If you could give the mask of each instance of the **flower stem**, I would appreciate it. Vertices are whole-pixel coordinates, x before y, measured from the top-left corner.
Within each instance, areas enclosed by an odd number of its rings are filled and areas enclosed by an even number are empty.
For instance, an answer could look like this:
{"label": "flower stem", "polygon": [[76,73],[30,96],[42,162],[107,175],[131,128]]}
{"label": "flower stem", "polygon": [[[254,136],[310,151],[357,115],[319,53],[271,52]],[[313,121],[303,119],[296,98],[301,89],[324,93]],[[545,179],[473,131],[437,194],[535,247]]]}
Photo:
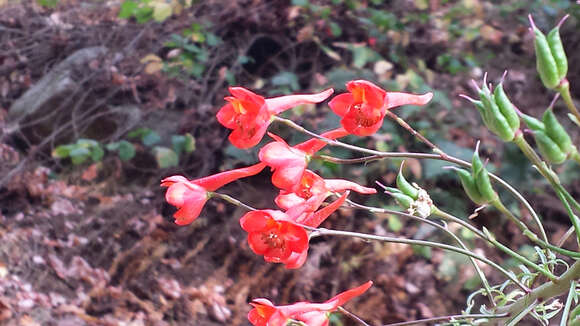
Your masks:
{"label": "flower stem", "polygon": [[[459,224],[463,226],[474,233],[481,238],[487,241],[503,252],[507,254],[517,260],[523,264],[528,266],[536,270],[552,280],[556,279],[555,275],[538,265],[529,260],[523,256],[504,245],[492,237],[488,236],[474,227],[470,224],[452,215],[440,210],[441,209],[436,208],[432,213],[442,218]],[[528,229],[527,232],[531,232]]]}
{"label": "flower stem", "polygon": [[[336,146],[352,150],[358,152],[373,155],[364,159],[366,159],[370,161],[384,158],[405,157],[409,158],[430,159],[442,160],[468,168],[471,168],[471,164],[458,158],[454,157],[442,152],[437,154],[413,153],[406,153],[384,152],[365,148],[340,142],[340,141],[329,139],[310,131],[290,120],[276,116],[274,116],[274,120],[282,123],[298,131],[325,141],[328,145]],[[545,231],[539,217],[524,197],[507,182],[495,175],[490,173],[490,177],[503,186],[522,203],[531,214],[541,233],[543,240],[547,243],[549,242]]]}
{"label": "flower stem", "polygon": [[518,133],[514,138],[514,142],[521,150],[524,154],[532,163],[551,185],[566,208],[570,219],[575,229],[578,240],[580,241],[580,222],[577,216],[573,214],[573,212],[569,206],[568,201],[574,205],[576,210],[580,212],[580,205],[564,188],[561,184],[558,177],[542,160],[524,138],[522,133]]}
{"label": "flower stem", "polygon": [[[379,213],[396,215],[412,219],[414,219],[432,226],[441,230],[452,237],[460,246],[463,250],[469,250],[466,245],[462,242],[460,238],[448,229],[445,225],[441,225],[425,218],[397,211],[374,207],[367,206],[363,205],[347,200],[347,203],[352,206],[363,209],[375,213]],[[492,305],[496,307],[496,304],[493,297],[491,288],[487,279],[482,271],[473,257],[469,257],[470,260],[484,287]],[[476,228],[474,232],[479,232]]]}
{"label": "flower stem", "polygon": [[353,313],[347,310],[340,306],[337,309],[352,319],[364,326],[371,326],[359,317]]}
{"label": "flower stem", "polygon": [[[506,313],[511,316],[516,315],[527,308],[531,302],[538,300],[542,302],[566,292],[569,288],[572,281],[580,278],[580,261],[576,261],[572,266],[555,281],[546,282],[534,289],[529,293],[519,298],[514,303],[496,308],[495,313],[500,314]],[[505,317],[497,321],[497,324],[505,323]]]}
{"label": "flower stem", "polygon": [[496,269],[505,276],[526,293],[529,293],[531,290],[517,280],[513,273],[511,273],[496,263],[482,256],[476,254],[470,251],[449,245],[429,241],[381,236],[354,232],[333,230],[322,228],[313,228],[304,226],[306,228],[315,232],[311,237],[329,235],[350,237],[378,241],[416,245],[431,247],[447,250],[462,254],[474,258],[487,264]]}
{"label": "flower stem", "polygon": [[562,315],[561,320],[560,326],[566,326],[569,316],[571,306],[573,299],[575,295],[574,294],[576,290],[576,281],[573,280],[570,285],[570,289],[568,295]]}
{"label": "flower stem", "polygon": [[217,197],[234,205],[251,211],[258,210],[228,195],[214,192],[209,192],[210,197]]}
{"label": "flower stem", "polygon": [[405,326],[430,323],[442,321],[457,321],[471,319],[486,319],[503,318],[507,316],[507,314],[490,315],[482,314],[466,314],[464,315],[457,315],[443,316],[424,319],[412,321],[403,322],[388,324],[382,326]]}
{"label": "flower stem", "polygon": [[[559,87],[557,89],[569,110],[576,118],[576,120],[580,122],[580,113],[576,107],[572,99],[570,91],[569,83],[567,79],[564,79],[561,83]],[[579,122],[574,121],[577,123]]]}
{"label": "flower stem", "polygon": [[446,156],[446,154],[440,149],[430,141],[414,129],[402,119],[396,115],[396,114],[389,110],[387,110],[386,113],[387,116],[392,119],[408,131],[414,136],[418,138],[418,139],[426,144],[430,147],[431,147],[434,152],[440,154],[440,156]]}

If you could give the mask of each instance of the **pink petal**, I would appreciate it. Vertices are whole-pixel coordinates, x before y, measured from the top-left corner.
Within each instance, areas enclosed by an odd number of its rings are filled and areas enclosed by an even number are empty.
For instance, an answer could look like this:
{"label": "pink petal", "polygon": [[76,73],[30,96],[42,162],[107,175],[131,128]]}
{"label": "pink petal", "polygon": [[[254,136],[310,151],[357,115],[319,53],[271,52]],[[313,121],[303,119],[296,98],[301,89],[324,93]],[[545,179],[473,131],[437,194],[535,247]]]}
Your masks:
{"label": "pink petal", "polygon": [[352,190],[364,194],[373,194],[377,192],[375,188],[371,188],[365,187],[353,182],[347,180],[337,179],[328,179],[323,181],[324,182],[328,190],[332,192],[341,192],[345,190]]}
{"label": "pink petal", "polygon": [[274,115],[301,104],[309,104],[318,103],[324,101],[335,91],[331,88],[319,93],[313,94],[300,94],[283,96],[271,98],[266,99],[265,102],[269,112]]}
{"label": "pink petal", "polygon": [[386,105],[387,109],[393,108],[398,106],[407,105],[416,105],[421,106],[426,104],[433,98],[433,93],[430,92],[422,95],[418,95],[406,93],[396,92],[388,92],[386,98]]}

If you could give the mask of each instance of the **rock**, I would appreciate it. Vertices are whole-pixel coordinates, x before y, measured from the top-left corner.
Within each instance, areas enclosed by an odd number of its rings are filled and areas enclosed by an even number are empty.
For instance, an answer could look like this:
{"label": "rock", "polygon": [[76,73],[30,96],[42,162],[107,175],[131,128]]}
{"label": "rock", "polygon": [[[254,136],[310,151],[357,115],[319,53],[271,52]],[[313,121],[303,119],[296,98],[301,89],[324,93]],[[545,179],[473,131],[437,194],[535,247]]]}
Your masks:
{"label": "rock", "polygon": [[74,78],[72,73],[74,68],[80,66],[87,66],[92,61],[105,54],[108,50],[104,47],[92,47],[79,50],[75,52],[56,66],[18,99],[11,106],[8,113],[8,123],[15,124],[45,108],[47,103],[51,103],[55,99],[65,98],[77,86],[79,81]]}

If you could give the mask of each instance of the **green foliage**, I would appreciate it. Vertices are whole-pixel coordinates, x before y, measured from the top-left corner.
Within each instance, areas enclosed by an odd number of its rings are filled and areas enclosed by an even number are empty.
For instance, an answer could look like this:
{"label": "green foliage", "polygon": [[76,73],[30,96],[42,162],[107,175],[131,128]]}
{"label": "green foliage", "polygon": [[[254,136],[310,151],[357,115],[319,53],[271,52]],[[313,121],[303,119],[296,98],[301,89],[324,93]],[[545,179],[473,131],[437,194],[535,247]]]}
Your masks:
{"label": "green foliage", "polygon": [[210,57],[211,49],[221,44],[222,40],[215,34],[207,30],[208,26],[203,25],[199,23],[193,23],[190,27],[184,30],[181,35],[176,34],[172,34],[169,41],[165,42],[165,46],[175,51],[176,55],[169,58],[164,66],[164,70],[171,76],[179,76],[183,74],[197,78],[201,78],[206,70],[206,66]]}
{"label": "green foliage", "polygon": [[110,151],[114,151],[118,152],[118,154],[119,158],[123,161],[128,161],[132,159],[136,154],[136,152],[135,148],[133,144],[125,140],[121,140],[121,141],[110,143],[106,145],[106,149]]}
{"label": "green foliage", "polygon": [[[90,159],[94,162],[100,162],[103,158],[105,153],[103,147],[109,152],[116,153],[120,160],[125,162],[129,161],[135,157],[137,153],[137,149],[134,144],[126,140],[122,140],[109,143],[104,146],[96,140],[88,139],[80,139],[72,144],[60,145],[53,150],[52,157],[58,159],[70,158],[73,165],[78,165],[83,163]],[[163,140],[158,133],[148,128],[139,128],[130,132],[127,136],[130,139],[138,139],[145,147],[150,148],[150,152],[154,157],[160,169],[163,168],[177,166],[181,156],[195,151],[195,139],[191,134],[187,133],[183,135],[171,135],[171,148],[156,145],[162,142]]]}
{"label": "green foliage", "polygon": [[37,0],[38,4],[44,7],[50,8],[54,8],[58,5],[59,1],[60,0]]}
{"label": "green foliage", "polygon": [[104,154],[104,152],[101,146],[97,141],[90,139],[86,139],[82,138],[77,140],[77,142],[73,144],[61,145],[55,148],[52,153],[52,157],[59,159],[70,158],[72,163],[75,165],[81,164],[90,159],[94,162],[97,162],[101,160]]}
{"label": "green foliage", "polygon": [[[157,22],[163,22],[176,13],[180,13],[183,8],[191,6],[191,0],[187,0],[175,2],[168,2],[164,0],[126,0],[121,3],[118,18],[127,19],[134,17],[138,23],[145,23],[153,20]],[[47,2],[51,0],[43,0]]]}

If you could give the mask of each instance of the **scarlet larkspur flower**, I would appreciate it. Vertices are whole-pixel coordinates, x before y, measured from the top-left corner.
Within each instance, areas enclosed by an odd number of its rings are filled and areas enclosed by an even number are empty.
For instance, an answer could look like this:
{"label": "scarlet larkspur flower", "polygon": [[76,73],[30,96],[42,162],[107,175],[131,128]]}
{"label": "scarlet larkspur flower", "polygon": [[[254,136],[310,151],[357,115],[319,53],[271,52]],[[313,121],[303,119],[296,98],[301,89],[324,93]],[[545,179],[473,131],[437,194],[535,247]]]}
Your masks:
{"label": "scarlet larkspur flower", "polygon": [[[248,242],[251,248],[256,254],[263,255],[265,260],[269,262],[283,263],[287,263],[289,258],[294,254],[292,261],[293,262],[308,249],[308,236],[305,229],[295,224],[288,215],[283,212],[275,210],[258,210],[246,213],[240,220],[241,228],[248,232]],[[292,268],[293,264],[290,264],[287,268]]]}
{"label": "scarlet larkspur flower", "polygon": [[387,110],[402,105],[423,105],[429,102],[434,94],[428,93],[423,95],[419,95],[397,92],[387,92],[369,81],[363,80],[354,80],[346,84],[349,93],[345,93],[335,96],[328,104],[336,114],[342,117],[341,124],[350,134],[361,136],[367,136],[376,132],[381,126]]}
{"label": "scarlet larkspur flower", "polygon": [[307,203],[307,211],[316,211],[325,199],[334,192],[342,192],[346,190],[352,190],[364,194],[375,194],[377,189],[364,187],[350,181],[339,179],[324,179],[313,172],[309,170],[305,170],[300,181],[291,191],[281,189],[279,195],[274,199],[277,205],[284,210],[288,210],[292,207]]}
{"label": "scarlet larkspur flower", "polygon": [[[259,159],[271,167],[274,172],[272,178],[272,182],[276,187],[286,190],[290,190],[299,183],[301,178],[312,155],[324,147],[326,143],[320,139],[314,138],[292,147],[287,144],[283,139],[273,134],[268,133],[275,141],[264,146],[259,153]],[[348,135],[348,132],[342,128],[339,128],[323,133],[322,136],[329,139],[336,139]]]}
{"label": "scarlet larkspur flower", "polygon": [[285,326],[290,320],[302,322],[309,326],[327,326],[329,323],[328,315],[350,300],[361,295],[369,289],[373,283],[371,280],[357,287],[341,293],[323,303],[298,302],[290,305],[276,306],[270,301],[264,298],[253,299],[250,304],[254,307],[248,314],[249,321],[255,326]]}
{"label": "scarlet larkspur flower", "polygon": [[209,197],[209,193],[231,182],[241,178],[251,176],[257,174],[267,166],[263,163],[259,163],[248,167],[231,170],[195,180],[189,180],[182,176],[171,176],[164,179],[160,182],[162,187],[168,187],[165,197],[168,203],[178,208],[178,210],[174,215],[176,224],[181,225],[187,225],[194,221],[199,215],[202,209]]}
{"label": "scarlet larkspur flower", "polygon": [[217,114],[218,121],[225,127],[233,130],[229,137],[230,142],[235,146],[243,149],[252,147],[259,143],[266,131],[274,115],[301,104],[316,103],[324,101],[333,93],[333,89],[328,89],[322,92],[314,94],[300,94],[283,96],[271,98],[265,98],[241,87],[230,87],[229,90],[232,95],[224,98],[230,103],[223,106]]}
{"label": "scarlet larkspur flower", "polygon": [[306,230],[298,224],[314,227],[317,227],[341,205],[346,199],[348,192],[345,192],[339,199],[325,207],[315,212],[305,212],[306,206],[296,207],[286,213],[278,210],[257,210],[246,213],[240,220],[240,224],[243,230],[248,231],[248,242],[251,249],[258,255],[263,255],[267,262],[283,263],[287,269],[293,269],[301,267],[306,260],[309,240]]}

